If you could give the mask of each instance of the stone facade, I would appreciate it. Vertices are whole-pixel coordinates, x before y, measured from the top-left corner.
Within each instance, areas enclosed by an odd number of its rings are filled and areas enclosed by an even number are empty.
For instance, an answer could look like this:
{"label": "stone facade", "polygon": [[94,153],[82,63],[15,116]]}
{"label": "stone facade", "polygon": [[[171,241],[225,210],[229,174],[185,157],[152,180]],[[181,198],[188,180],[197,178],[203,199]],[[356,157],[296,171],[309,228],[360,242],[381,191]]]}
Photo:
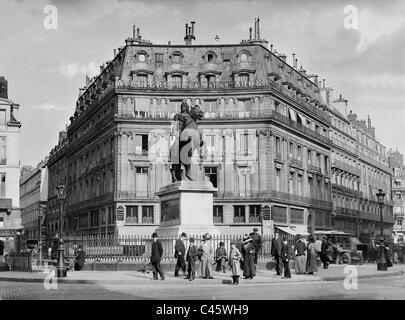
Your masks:
{"label": "stone facade", "polygon": [[32,168],[27,172],[21,174],[20,185],[20,193],[21,215],[22,226],[24,227],[24,238],[28,240],[39,240],[39,229],[40,223],[39,219],[40,209],[42,206],[44,217],[46,213],[46,206],[48,199],[48,169],[46,166],[47,159],[39,163],[36,168]]}
{"label": "stone facade", "polygon": [[158,199],[155,194],[161,187],[170,183],[169,158],[171,120],[183,101],[201,106],[205,117],[200,123],[205,147],[202,153],[193,155],[192,175],[201,179],[210,179],[218,190],[214,198],[214,221],[221,233],[245,233],[260,225],[260,211],[262,207],[270,207],[275,225],[294,228],[303,232],[329,228],[332,205],[329,128],[331,124],[326,105],[322,104],[318,86],[302,69],[287,64],[284,57],[266,49],[264,40],[245,41],[236,45],[154,45],[139,38],[126,39],[126,45],[116,53],[113,60],[101,68],[101,73],[84,88],[77,102],[76,110],[67,129],[66,145],[51,153],[49,162],[50,190],[52,181],[54,161],[64,159],[67,172],[67,199],[66,216],[67,230],[84,234],[150,234],[159,226],[160,216]]}
{"label": "stone facade", "polygon": [[394,215],[395,223],[393,227],[393,234],[395,243],[404,243],[405,235],[404,217],[405,213],[405,169],[403,161],[403,155],[396,151],[394,152],[390,149],[390,164],[392,168],[394,173],[392,179],[392,195],[394,202]]}
{"label": "stone facade", "polygon": [[337,99],[332,100],[332,89],[325,86],[325,81],[321,87],[323,99],[328,105],[332,123],[330,130],[332,145],[331,155],[332,167],[332,186],[334,210],[332,216],[332,225],[333,229],[346,232],[356,236],[364,242],[368,243],[371,239],[375,239],[380,233],[380,213],[376,195],[378,189],[382,189],[386,194],[383,212],[383,221],[384,235],[387,239],[391,238],[394,219],[392,215],[393,207],[391,192],[391,183],[392,171],[388,165],[388,156],[385,146],[376,140],[374,128],[369,117],[367,125],[365,120],[359,120],[356,114],[351,111],[347,112],[348,101],[341,96]]}
{"label": "stone facade", "polygon": [[22,230],[21,223],[19,193],[19,179],[20,171],[19,148],[18,148],[21,123],[17,120],[18,116],[19,105],[8,99],[7,92],[7,82],[2,76],[0,79],[1,90],[0,103],[0,241],[6,242],[5,247],[9,250],[13,250],[14,242],[11,240]]}

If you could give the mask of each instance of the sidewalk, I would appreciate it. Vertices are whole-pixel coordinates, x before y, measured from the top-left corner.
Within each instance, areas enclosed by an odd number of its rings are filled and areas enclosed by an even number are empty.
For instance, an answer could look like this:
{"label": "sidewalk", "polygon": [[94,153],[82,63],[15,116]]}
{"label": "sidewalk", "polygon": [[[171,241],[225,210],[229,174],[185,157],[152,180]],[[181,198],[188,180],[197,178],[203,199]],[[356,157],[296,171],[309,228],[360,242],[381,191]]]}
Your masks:
{"label": "sidewalk", "polygon": [[[136,271],[69,271],[67,277],[58,279],[58,283],[81,284],[114,284],[137,285],[151,285],[167,283],[172,285],[189,284],[226,284],[231,283],[231,275],[229,270],[226,274],[214,272],[214,279],[206,279],[198,278],[193,281],[184,280],[183,277],[174,278],[173,272],[165,272],[166,278],[164,282],[152,280],[152,273],[143,273]],[[292,270],[292,279],[285,279],[275,275],[273,271],[258,271],[256,277],[252,280],[245,280],[241,279],[241,283],[245,284],[264,283],[307,282],[320,281],[335,281],[342,280],[353,272],[350,268],[345,274],[345,265],[332,265],[327,269],[318,268],[318,274],[312,275],[296,275]],[[405,265],[400,264],[390,268],[385,272],[377,271],[376,264],[366,264],[358,267],[358,279],[384,277],[398,275],[405,273]],[[0,281],[29,282],[43,282],[45,278],[50,275],[39,272],[7,272],[0,272]]]}

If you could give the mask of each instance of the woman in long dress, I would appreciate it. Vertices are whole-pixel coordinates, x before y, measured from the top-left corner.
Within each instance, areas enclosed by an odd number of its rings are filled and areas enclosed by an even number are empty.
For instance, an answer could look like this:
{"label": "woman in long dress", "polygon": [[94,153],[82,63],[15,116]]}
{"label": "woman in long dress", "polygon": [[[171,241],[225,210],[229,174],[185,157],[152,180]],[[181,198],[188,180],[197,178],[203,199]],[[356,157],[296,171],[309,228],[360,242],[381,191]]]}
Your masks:
{"label": "woman in long dress", "polygon": [[309,237],[309,242],[307,246],[307,263],[306,270],[308,274],[313,274],[313,273],[318,271],[317,268],[317,254],[315,250],[315,241],[313,237]]}
{"label": "woman in long dress", "polygon": [[214,261],[214,252],[209,240],[212,238],[209,234],[205,234],[203,237],[203,242],[200,248],[202,255],[200,264],[201,266],[201,270],[200,268],[201,274],[199,275],[204,277],[202,278],[206,278],[213,279],[213,270],[212,265]]}
{"label": "woman in long dress", "polygon": [[232,240],[231,244],[231,248],[229,258],[229,264],[231,268],[231,271],[234,285],[238,285],[239,283],[239,279],[241,271],[240,266],[240,262],[242,259],[242,255],[241,253],[236,246],[236,242]]}

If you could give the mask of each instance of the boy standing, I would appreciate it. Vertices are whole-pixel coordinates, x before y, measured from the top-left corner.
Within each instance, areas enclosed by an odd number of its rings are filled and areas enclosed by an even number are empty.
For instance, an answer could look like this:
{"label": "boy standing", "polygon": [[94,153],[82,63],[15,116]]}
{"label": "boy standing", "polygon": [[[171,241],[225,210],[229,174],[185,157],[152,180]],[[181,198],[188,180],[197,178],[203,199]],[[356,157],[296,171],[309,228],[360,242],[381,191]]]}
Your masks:
{"label": "boy standing", "polygon": [[190,245],[188,251],[187,250],[186,260],[188,264],[188,273],[186,278],[184,279],[189,279],[189,281],[191,281],[195,280],[195,262],[198,258],[199,252],[198,253],[198,248],[194,244],[195,240],[192,236],[190,239]]}
{"label": "boy standing", "polygon": [[291,278],[290,268],[289,267],[289,263],[291,256],[291,251],[292,253],[291,247],[288,243],[287,239],[285,238],[283,238],[283,243],[281,253],[281,258],[283,262],[284,268],[284,277],[282,278]]}
{"label": "boy standing", "polygon": [[226,267],[225,263],[227,258],[227,255],[224,242],[220,242],[219,245],[219,246],[216,250],[216,260],[217,264],[216,269],[217,272],[220,272],[222,268],[223,273],[225,273]]}
{"label": "boy standing", "polygon": [[231,268],[232,276],[234,285],[238,285],[239,283],[240,269],[240,260],[242,260],[242,255],[241,253],[236,246],[236,242],[232,240],[231,244],[231,248],[229,258],[229,264]]}

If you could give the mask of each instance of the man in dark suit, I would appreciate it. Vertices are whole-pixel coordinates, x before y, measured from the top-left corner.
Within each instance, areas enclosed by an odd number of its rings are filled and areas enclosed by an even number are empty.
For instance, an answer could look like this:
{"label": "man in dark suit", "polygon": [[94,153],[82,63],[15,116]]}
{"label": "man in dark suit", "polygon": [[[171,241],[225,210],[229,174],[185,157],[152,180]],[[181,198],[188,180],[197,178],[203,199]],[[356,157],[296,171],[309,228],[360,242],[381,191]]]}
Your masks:
{"label": "man in dark suit", "polygon": [[284,238],[281,252],[281,258],[283,262],[284,268],[284,277],[282,278],[291,278],[291,275],[289,266],[289,262],[291,258],[292,254],[292,250],[290,244],[289,246],[288,242],[286,238]]}
{"label": "man in dark suit", "polygon": [[327,249],[328,251],[328,245],[326,240],[324,236],[322,239],[320,258],[323,264],[323,268],[326,269],[328,268],[329,263],[328,258],[328,254]]}
{"label": "man in dark suit", "polygon": [[263,240],[262,236],[258,232],[258,228],[254,227],[256,228],[253,228],[253,232],[251,235],[251,236],[253,240],[253,245],[255,249],[254,264],[257,264],[258,260],[258,256],[261,250]]}
{"label": "man in dark suit", "polygon": [[81,243],[80,245],[79,243],[77,255],[75,256],[74,265],[74,269],[75,271],[79,271],[83,268],[86,256],[84,251],[83,251]]}
{"label": "man in dark suit", "polygon": [[186,251],[184,243],[184,241],[187,237],[186,233],[183,232],[180,237],[176,240],[175,247],[175,253],[174,257],[177,258],[177,264],[176,262],[175,272],[174,276],[177,277],[179,276],[179,269],[181,268],[185,277],[186,273],[186,269],[185,256]]}
{"label": "man in dark suit", "polygon": [[194,238],[191,237],[190,240],[190,245],[188,251],[187,250],[186,260],[188,263],[188,274],[186,278],[184,279],[189,279],[189,281],[195,280],[195,261],[199,260],[198,259],[198,255],[199,255],[198,249],[196,245],[194,245]]}
{"label": "man in dark suit", "polygon": [[278,232],[275,232],[275,237],[272,239],[271,254],[272,255],[276,265],[276,271],[278,276],[281,276],[282,268],[283,268],[282,263],[281,257],[282,243]]}
{"label": "man in dark suit", "polygon": [[163,252],[163,248],[161,243],[158,239],[158,235],[155,231],[152,235],[153,240],[152,244],[151,257],[151,261],[153,272],[153,276],[154,280],[158,280],[158,272],[160,276],[163,281],[165,278],[164,274],[161,268],[160,263]]}

